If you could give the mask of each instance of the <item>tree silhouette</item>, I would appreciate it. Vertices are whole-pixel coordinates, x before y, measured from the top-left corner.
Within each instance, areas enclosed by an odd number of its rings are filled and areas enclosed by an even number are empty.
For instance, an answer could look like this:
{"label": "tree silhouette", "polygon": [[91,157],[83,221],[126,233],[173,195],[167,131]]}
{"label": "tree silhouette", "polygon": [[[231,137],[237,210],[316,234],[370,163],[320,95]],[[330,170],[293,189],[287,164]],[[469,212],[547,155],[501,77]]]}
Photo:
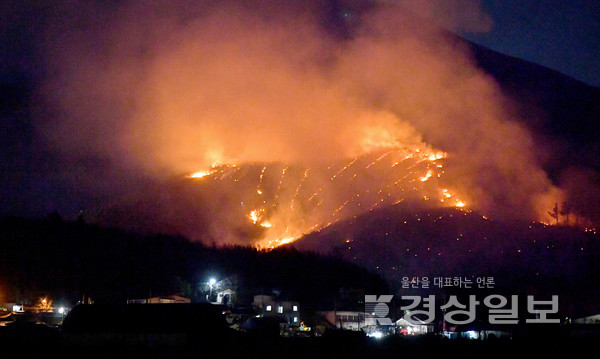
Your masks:
{"label": "tree silhouette", "polygon": [[557,226],[559,223],[559,211],[557,202],[555,202],[555,205],[551,212],[549,210],[548,214],[557,221],[556,222]]}
{"label": "tree silhouette", "polygon": [[564,201],[561,206],[560,215],[562,215],[564,218],[564,223],[569,224],[569,217],[571,210],[571,208],[568,202]]}

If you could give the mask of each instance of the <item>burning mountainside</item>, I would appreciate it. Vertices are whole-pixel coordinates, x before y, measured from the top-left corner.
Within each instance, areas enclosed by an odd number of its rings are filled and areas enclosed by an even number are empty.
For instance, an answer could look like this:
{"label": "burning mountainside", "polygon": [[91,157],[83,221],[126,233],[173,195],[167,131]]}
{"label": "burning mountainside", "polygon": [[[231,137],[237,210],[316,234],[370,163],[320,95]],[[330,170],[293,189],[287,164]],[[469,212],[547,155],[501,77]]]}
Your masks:
{"label": "burning mountainside", "polygon": [[[247,218],[254,225],[262,228],[257,246],[273,247],[292,242],[304,234],[328,226],[337,221],[383,206],[408,201],[431,201],[438,205],[463,207],[465,203],[446,188],[442,188],[438,180],[444,172],[442,162],[445,154],[439,152],[393,148],[357,156],[346,162],[337,162],[328,166],[306,168],[275,164],[231,166],[226,165],[216,166],[207,171],[191,174],[188,179],[203,181],[196,185],[200,188],[211,186],[205,183],[211,181],[221,187],[230,188],[232,182],[241,182],[240,206],[248,211]],[[252,182],[257,183],[252,190],[245,189]]]}
{"label": "burning mountainside", "polygon": [[[271,248],[292,242],[303,235],[329,226],[334,223],[379,208],[400,203],[416,207],[465,207],[465,200],[444,184],[444,162],[446,153],[424,148],[389,148],[364,154],[350,159],[308,168],[300,165],[291,165],[276,163],[229,165],[223,164],[173,180],[155,191],[146,191],[132,200],[131,207],[120,205],[113,208],[105,218],[109,223],[127,226],[127,213],[137,213],[136,225],[153,231],[174,232],[207,242],[252,243],[258,246]],[[157,223],[168,223],[170,227],[157,227]],[[181,208],[175,211],[162,210],[163,206],[169,208]],[[156,197],[149,193],[163,193]],[[143,207],[142,202],[150,204]]]}
{"label": "burning mountainside", "polygon": [[121,194],[130,192],[117,179],[91,175],[90,183],[120,192],[103,221],[126,228],[182,234],[206,242],[255,244],[269,248],[293,241],[304,234],[373,209],[404,201],[412,206],[464,206],[494,218],[507,217],[538,219],[562,199],[542,167],[537,147],[527,129],[519,124],[510,103],[494,81],[476,66],[466,45],[444,30],[422,21],[392,4],[374,3],[369,6],[328,11],[319,1],[266,3],[261,1],[187,2],[183,0],[146,6],[135,1],[106,9],[106,22],[47,30],[57,37],[48,42],[48,73],[55,74],[45,82],[44,99],[55,106],[55,115],[40,130],[70,160],[93,158],[111,168],[125,168],[152,183],[163,183],[122,201]]}

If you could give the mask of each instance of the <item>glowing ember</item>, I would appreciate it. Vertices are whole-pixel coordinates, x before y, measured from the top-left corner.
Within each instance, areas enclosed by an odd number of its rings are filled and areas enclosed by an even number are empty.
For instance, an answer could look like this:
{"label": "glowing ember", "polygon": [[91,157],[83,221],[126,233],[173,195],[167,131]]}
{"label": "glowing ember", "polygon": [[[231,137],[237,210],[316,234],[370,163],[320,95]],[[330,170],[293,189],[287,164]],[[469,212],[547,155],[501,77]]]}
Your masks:
{"label": "glowing ember", "polygon": [[428,180],[433,176],[433,172],[432,170],[428,170],[427,174],[424,176],[420,178],[420,181],[424,182]]}
{"label": "glowing ember", "polygon": [[188,178],[195,179],[199,179],[210,175],[216,172],[217,172],[214,168],[213,169],[200,171],[196,172],[186,176]]}
{"label": "glowing ember", "polygon": [[271,228],[272,226],[272,224],[268,222],[264,221],[266,222],[263,222],[259,225],[262,227],[267,228]]}
{"label": "glowing ember", "polygon": [[299,238],[297,237],[288,237],[281,239],[278,243],[278,245],[284,245],[292,242]]}
{"label": "glowing ember", "polygon": [[256,224],[260,219],[262,210],[252,210],[249,215],[249,217],[253,224]]}
{"label": "glowing ember", "polygon": [[261,171],[259,178],[259,181],[257,189],[257,193],[262,196],[263,192],[261,188],[262,183],[265,171],[266,171],[266,166],[264,166]]}
{"label": "glowing ember", "polygon": [[443,152],[436,152],[438,153],[434,153],[427,155],[427,158],[431,161],[433,161],[445,158],[447,157],[447,154]]}
{"label": "glowing ember", "polygon": [[257,244],[257,248],[262,248],[271,249],[294,242],[302,236],[302,234],[300,234],[296,236],[285,236],[280,238],[269,240],[262,241],[262,242]]}

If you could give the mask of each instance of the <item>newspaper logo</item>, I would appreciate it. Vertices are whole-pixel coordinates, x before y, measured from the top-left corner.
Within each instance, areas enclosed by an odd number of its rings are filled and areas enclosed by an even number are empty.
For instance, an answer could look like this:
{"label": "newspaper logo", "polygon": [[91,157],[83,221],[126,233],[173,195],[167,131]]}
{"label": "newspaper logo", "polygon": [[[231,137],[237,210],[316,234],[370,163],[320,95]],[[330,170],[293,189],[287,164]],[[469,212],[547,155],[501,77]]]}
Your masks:
{"label": "newspaper logo", "polygon": [[388,317],[389,313],[389,308],[388,303],[390,303],[394,295],[381,295],[378,297],[375,295],[365,295],[365,325],[393,325],[392,320]]}

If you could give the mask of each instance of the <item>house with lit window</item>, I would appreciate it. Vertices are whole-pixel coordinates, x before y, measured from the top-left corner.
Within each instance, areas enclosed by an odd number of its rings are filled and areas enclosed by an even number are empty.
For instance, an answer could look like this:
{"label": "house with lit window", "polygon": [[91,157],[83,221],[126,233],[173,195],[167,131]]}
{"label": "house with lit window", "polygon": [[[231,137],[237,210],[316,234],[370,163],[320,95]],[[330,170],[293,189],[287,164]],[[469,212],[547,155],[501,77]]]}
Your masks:
{"label": "house with lit window", "polygon": [[270,295],[255,295],[252,305],[259,312],[259,316],[267,318],[272,317],[283,319],[286,324],[290,327],[296,327],[300,326],[300,316],[299,305],[297,301],[281,300],[277,299]]}
{"label": "house with lit window", "polygon": [[153,297],[149,298],[133,299],[128,299],[126,304],[179,304],[184,303],[182,304],[187,304],[191,303],[191,299],[175,294],[174,295],[164,296]]}
{"label": "house with lit window", "polygon": [[397,334],[404,335],[414,335],[425,334],[434,332],[434,328],[433,324],[427,323],[416,318],[413,318],[410,322],[403,318],[399,318],[395,323],[395,329]]}
{"label": "house with lit window", "polygon": [[319,313],[325,321],[332,327],[338,329],[357,331],[364,330],[366,329],[365,319],[365,315],[364,311],[323,311]]}
{"label": "house with lit window", "polygon": [[320,315],[327,325],[328,328],[332,328],[344,330],[357,331],[361,331],[369,335],[377,332],[390,334],[394,332],[401,335],[413,335],[424,334],[433,332],[433,325],[418,321],[415,323],[410,323],[402,318],[396,321],[393,326],[380,325],[374,324],[366,320],[364,311],[338,310],[332,310],[330,311],[321,311]]}
{"label": "house with lit window", "polygon": [[215,303],[223,305],[231,305],[235,295],[235,291],[231,289],[225,289],[217,292]]}

